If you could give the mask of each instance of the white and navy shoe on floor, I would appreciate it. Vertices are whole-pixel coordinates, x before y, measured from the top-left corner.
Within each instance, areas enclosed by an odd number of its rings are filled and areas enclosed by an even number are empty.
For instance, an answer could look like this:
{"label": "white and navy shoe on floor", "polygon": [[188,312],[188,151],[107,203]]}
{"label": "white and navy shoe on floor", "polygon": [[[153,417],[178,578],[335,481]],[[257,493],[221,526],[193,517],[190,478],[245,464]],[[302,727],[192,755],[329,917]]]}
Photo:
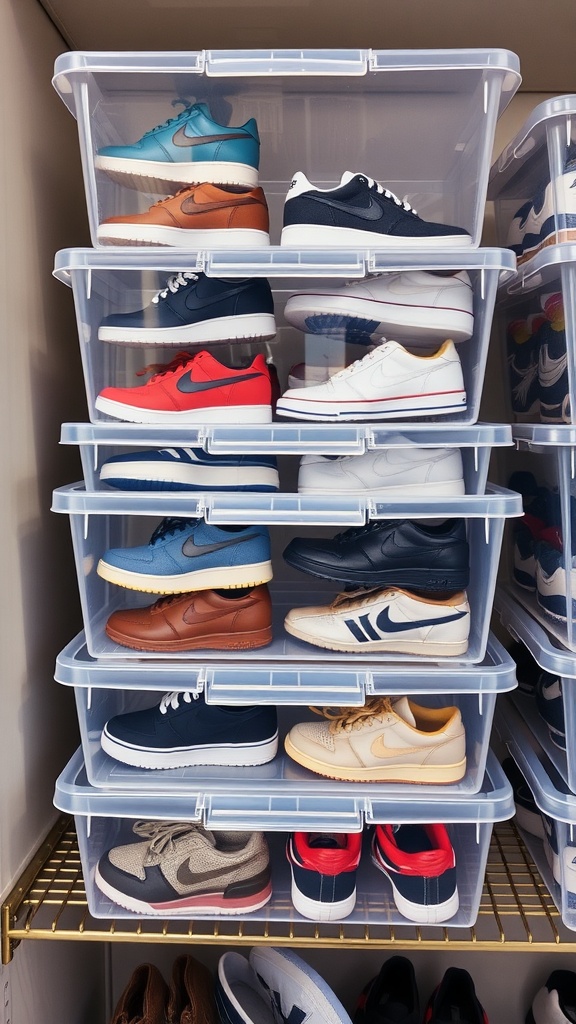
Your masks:
{"label": "white and navy shoe on floor", "polygon": [[576,1024],[576,973],[566,970],[555,970],[550,975],[544,986],[537,993],[525,1020],[525,1024]]}
{"label": "white and navy shoe on floor", "polygon": [[410,352],[396,341],[390,340],[378,346],[322,384],[289,390],[277,401],[276,409],[278,416],[315,421],[354,421],[368,419],[380,420],[403,417],[420,417],[465,411],[467,400],[460,360],[453,341],[446,340],[437,351],[426,354]]}
{"label": "white and navy shoe on floor", "polygon": [[281,1021],[292,1024],[352,1024],[351,1018],[322,977],[290,949],[255,947],[250,952],[249,960],[235,952],[227,952],[220,958],[216,986],[216,1002],[221,1024],[277,1024]]}
{"label": "white and navy shoe on floor", "polygon": [[438,924],[451,918],[458,912],[459,900],[456,878],[456,863],[454,851],[445,826],[440,824],[407,824],[396,826],[387,824],[375,826],[372,842],[372,860],[375,866],[386,875],[392,885],[394,901],[401,914],[409,920],[423,924]]}
{"label": "white and navy shoe on floor", "polygon": [[262,455],[214,455],[197,448],[170,447],[143,451],[135,451],[110,457],[103,464],[100,471],[100,481],[120,489],[153,491],[174,490],[207,491],[252,491],[263,492],[276,491],[280,488],[275,456]]}
{"label": "white and navy shoe on floor", "polygon": [[347,834],[295,832],[288,838],[286,852],[292,875],[291,898],[295,909],[303,916],[314,921],[336,921],[347,917],[354,908],[356,900],[356,874],[362,850],[362,836],[358,833]]}

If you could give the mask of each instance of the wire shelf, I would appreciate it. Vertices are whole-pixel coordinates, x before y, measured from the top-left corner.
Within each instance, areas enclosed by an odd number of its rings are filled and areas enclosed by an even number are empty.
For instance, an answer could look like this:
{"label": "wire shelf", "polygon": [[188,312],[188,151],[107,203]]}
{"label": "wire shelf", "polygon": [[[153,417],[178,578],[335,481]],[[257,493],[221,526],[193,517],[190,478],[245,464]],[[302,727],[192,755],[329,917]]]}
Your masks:
{"label": "wire shelf", "polygon": [[312,947],[420,949],[437,949],[448,945],[455,950],[519,950],[576,952],[576,935],[564,927],[556,907],[516,829],[510,821],[494,827],[478,919],[472,929],[452,929],[448,926],[422,927],[408,924],[400,926],[313,923],[302,921],[283,922],[241,921],[223,918],[217,921],[140,919],[115,921],[94,919],[88,909],[76,834],[72,818],[62,815],[36,853],[1,906],[2,964],[9,963],[19,942],[28,939],[119,942],[151,942],[239,946],[259,944]]}

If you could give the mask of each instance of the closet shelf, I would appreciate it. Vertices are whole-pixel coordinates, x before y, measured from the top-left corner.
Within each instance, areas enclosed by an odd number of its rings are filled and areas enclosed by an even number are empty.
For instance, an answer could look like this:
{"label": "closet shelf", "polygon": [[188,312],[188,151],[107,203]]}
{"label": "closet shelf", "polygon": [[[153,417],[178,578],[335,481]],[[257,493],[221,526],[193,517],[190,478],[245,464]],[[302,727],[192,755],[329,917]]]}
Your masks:
{"label": "closet shelf", "polygon": [[2,904],[1,930],[2,964],[8,963],[21,940],[70,940],[247,946],[263,944],[297,947],[381,948],[408,951],[412,949],[438,949],[448,945],[454,950],[511,950],[576,952],[576,934],[566,929],[529,854],[512,822],[498,823],[493,832],[482,899],[477,924],[471,929],[435,927],[334,924],[317,924],[296,920],[291,923],[226,920],[197,922],[142,919],[115,921],[93,919],[88,911],[76,834],[72,817],[61,816]]}

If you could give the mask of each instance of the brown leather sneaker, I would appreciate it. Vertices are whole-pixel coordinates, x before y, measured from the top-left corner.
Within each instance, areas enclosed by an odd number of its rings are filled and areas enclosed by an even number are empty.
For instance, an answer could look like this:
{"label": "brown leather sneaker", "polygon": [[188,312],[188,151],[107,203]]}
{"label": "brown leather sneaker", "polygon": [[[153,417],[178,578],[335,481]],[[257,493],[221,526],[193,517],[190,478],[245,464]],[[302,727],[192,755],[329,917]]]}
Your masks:
{"label": "brown leather sneaker", "polygon": [[214,981],[209,969],[190,955],[181,955],[174,960],[170,989],[167,1018],[168,1024],[219,1024],[214,997]]}
{"label": "brown leather sneaker", "polygon": [[160,598],[152,606],[115,611],[106,623],[106,634],[117,643],[137,650],[152,651],[180,651],[202,649],[218,650],[255,649],[266,645],[272,641],[271,617],[272,613],[270,594],[266,585],[260,585],[248,591],[229,591],[225,593],[212,590],[188,593]]}
{"label": "brown leather sneaker", "polygon": [[111,1020],[111,1024],[165,1024],[167,1008],[170,994],[169,989],[158,969],[152,964],[145,963],[138,966],[131,975],[130,979],[119,1000]]}
{"label": "brown leather sneaker", "polygon": [[240,247],[261,247],[270,245],[268,208],[262,188],[246,189],[240,186],[217,186],[209,182],[185,188],[153,205],[145,213],[107,218],[98,228],[98,241],[102,244],[172,246],[191,248],[210,246],[219,248]]}

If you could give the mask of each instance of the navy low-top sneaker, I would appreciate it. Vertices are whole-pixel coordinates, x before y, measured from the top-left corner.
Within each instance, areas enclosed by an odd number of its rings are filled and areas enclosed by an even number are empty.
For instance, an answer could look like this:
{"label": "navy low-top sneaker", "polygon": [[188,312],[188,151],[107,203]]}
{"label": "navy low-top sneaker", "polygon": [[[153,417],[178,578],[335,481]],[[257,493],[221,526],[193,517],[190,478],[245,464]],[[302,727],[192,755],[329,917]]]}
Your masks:
{"label": "navy low-top sneaker", "polygon": [[100,471],[100,481],[120,489],[154,491],[172,490],[193,491],[245,491],[270,492],[279,490],[279,482],[276,457],[264,455],[214,455],[197,448],[164,448],[144,451],[135,451],[111,457],[104,462]]}
{"label": "navy low-top sneaker", "polygon": [[536,993],[530,1009],[525,1019],[525,1024],[576,1024],[576,972],[558,969],[553,971],[548,978],[544,986]]}
{"label": "navy low-top sneaker", "polygon": [[270,540],[267,528],[263,526],[222,527],[206,523],[204,519],[165,518],[154,531],[149,544],[131,548],[109,549],[101,558],[97,567],[98,574],[107,581],[130,589],[159,594],[184,593],[189,591],[253,587],[272,579],[272,566],[270,558]]}
{"label": "navy low-top sneaker", "polygon": [[297,246],[382,245],[423,249],[469,246],[473,243],[470,236],[463,228],[422,220],[406,200],[401,199],[366,175],[347,171],[342,176],[339,185],[331,189],[320,189],[311,184],[303,172],[297,171],[286,197],[281,245]]}
{"label": "navy low-top sneaker", "polygon": [[101,737],[101,748],[117,761],[140,768],[153,769],[181,768],[198,765],[251,766],[265,764],[275,757],[278,745],[276,706],[219,706],[206,704],[203,696],[187,691],[176,691],[164,694],[159,704],[147,709],[118,715],[110,719],[104,726]]}
{"label": "navy low-top sneaker", "polygon": [[384,962],[378,975],[367,984],[360,995],[353,1019],[354,1024],[421,1024],[419,998],[414,969],[411,961],[401,956],[393,956]]}
{"label": "navy low-top sneaker", "polygon": [[463,969],[450,967],[445,973],[441,983],[431,996],[426,1009],[424,1018],[425,1024],[477,1024],[488,1024],[488,1019],[484,1010],[477,997],[473,981],[469,973]]}
{"label": "navy low-top sneaker", "polygon": [[446,827],[441,824],[407,824],[399,825],[384,824],[375,826],[372,841],[372,862],[389,880],[392,886],[394,902],[400,913],[409,920],[421,924],[438,924],[450,919],[457,913],[459,906],[459,896],[457,887],[455,854]]}
{"label": "navy low-top sneaker", "polygon": [[[546,613],[559,620],[566,621],[568,613],[576,619],[576,558],[572,558],[572,565],[567,568],[564,554],[551,544],[542,539],[536,543],[534,547],[536,566],[536,586],[538,603]],[[569,587],[572,596],[568,605],[567,596]]]}
{"label": "navy low-top sneaker", "polygon": [[516,420],[521,421],[538,420],[540,390],[539,377],[539,357],[540,339],[537,327],[544,320],[544,316],[540,313],[538,322],[534,317],[529,317],[527,321],[516,319],[508,324],[506,330],[507,361],[512,411]]}
{"label": "navy low-top sneaker", "polygon": [[291,899],[296,910],[306,918],[316,921],[331,921],[340,920],[348,916],[354,908],[356,900],[356,874],[361,855],[362,841],[361,834],[321,833],[294,832],[287,840],[286,855],[291,868]]}
{"label": "navy low-top sneaker", "polygon": [[365,526],[350,528],[332,539],[316,538],[294,538],[284,550],[283,556],[288,565],[314,576],[367,587],[382,587],[395,586],[424,591],[459,591],[465,589],[469,581],[469,553],[464,519],[453,519],[438,525],[418,524],[409,520],[373,521]]}
{"label": "navy low-top sneaker", "polygon": [[539,714],[547,724],[551,741],[561,749],[566,749],[566,743],[564,705],[561,680],[555,675],[546,672],[542,672],[539,677],[535,691],[536,704]]}
{"label": "navy low-top sneaker", "polygon": [[544,306],[547,319],[539,330],[539,367],[538,372],[540,396],[540,418],[543,422],[566,423],[571,422],[566,337],[562,293],[554,293],[546,299]]}
{"label": "navy low-top sneaker", "polygon": [[210,278],[203,274],[182,271],[171,276],[146,308],[132,312],[113,314],[104,318],[98,330],[98,337],[102,341],[132,345],[176,345],[183,346],[241,340],[263,340],[273,338],[276,332],[273,298],[267,279],[227,280]]}

